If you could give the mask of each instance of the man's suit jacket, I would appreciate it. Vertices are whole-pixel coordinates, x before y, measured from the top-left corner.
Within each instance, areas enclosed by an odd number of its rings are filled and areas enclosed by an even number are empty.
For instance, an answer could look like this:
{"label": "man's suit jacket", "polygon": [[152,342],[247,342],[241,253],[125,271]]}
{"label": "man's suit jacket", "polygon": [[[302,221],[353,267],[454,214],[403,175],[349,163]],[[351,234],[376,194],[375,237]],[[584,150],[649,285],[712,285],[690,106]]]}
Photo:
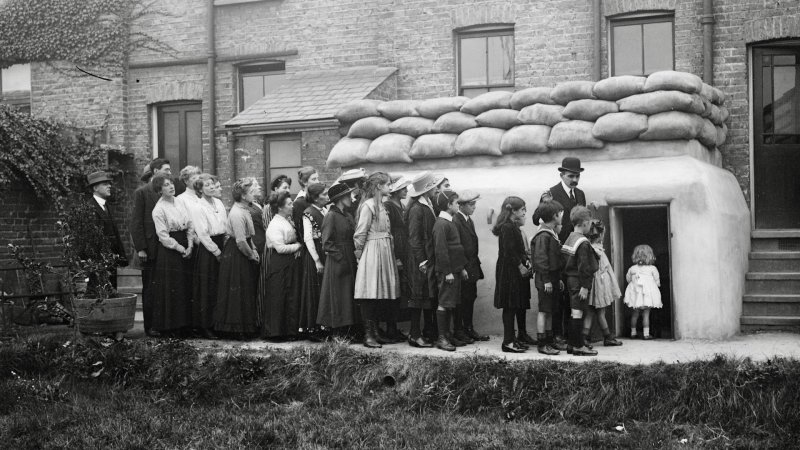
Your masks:
{"label": "man's suit jacket", "polygon": [[130,230],[136,251],[146,250],[149,259],[154,259],[157,251],[158,241],[152,216],[152,212],[160,196],[153,190],[152,186],[149,182],[137,188],[134,194],[134,204],[130,226]]}
{"label": "man's suit jacket", "polygon": [[106,210],[103,209],[93,197],[90,201],[93,207],[95,218],[103,233],[109,243],[111,250],[119,256],[118,261],[118,266],[123,266],[127,265],[128,261],[126,254],[118,229],[110,212],[110,204],[106,202]]}
{"label": "man's suit jacket", "polygon": [[[573,189],[575,198],[574,203],[569,197],[568,193],[565,191],[561,182],[549,189],[552,196],[553,200],[558,201],[564,208],[564,212],[562,220],[562,229],[558,236],[563,245],[569,235],[574,229],[570,219],[570,213],[573,208],[578,205],[586,206],[586,201],[584,192],[577,187]],[[539,222],[538,209],[533,216],[534,225],[538,226]]]}
{"label": "man's suit jacket", "polygon": [[462,246],[464,250],[467,261],[465,268],[469,276],[469,281],[475,282],[480,279],[484,279],[484,275],[481,269],[481,264],[478,256],[479,244],[473,221],[468,222],[460,212],[456,212],[453,217],[453,222],[456,226],[459,232]]}

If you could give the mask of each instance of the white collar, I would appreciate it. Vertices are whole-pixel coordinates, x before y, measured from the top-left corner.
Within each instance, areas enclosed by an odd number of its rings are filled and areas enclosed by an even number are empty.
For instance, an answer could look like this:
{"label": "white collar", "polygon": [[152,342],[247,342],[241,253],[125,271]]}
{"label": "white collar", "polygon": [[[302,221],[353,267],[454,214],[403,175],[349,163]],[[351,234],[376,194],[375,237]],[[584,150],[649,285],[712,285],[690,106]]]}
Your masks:
{"label": "white collar", "polygon": [[[562,185],[562,186],[566,193],[568,197],[569,195],[571,190],[573,190],[576,188],[572,188],[565,184],[562,179],[561,183]],[[574,195],[574,192],[573,193]]]}
{"label": "white collar", "polygon": [[95,200],[101,207],[101,208],[105,209],[105,207],[107,200],[102,198],[95,194],[93,196]]}
{"label": "white collar", "polygon": [[324,209],[324,207],[320,207],[315,204],[311,203],[313,204],[310,205],[319,211],[322,212]]}
{"label": "white collar", "polygon": [[459,214],[463,216],[465,220],[469,221],[470,217],[465,214],[461,211],[459,209],[458,214]]}
{"label": "white collar", "polygon": [[441,211],[439,214],[439,217],[451,222],[452,222],[453,218],[452,215],[445,211]]}

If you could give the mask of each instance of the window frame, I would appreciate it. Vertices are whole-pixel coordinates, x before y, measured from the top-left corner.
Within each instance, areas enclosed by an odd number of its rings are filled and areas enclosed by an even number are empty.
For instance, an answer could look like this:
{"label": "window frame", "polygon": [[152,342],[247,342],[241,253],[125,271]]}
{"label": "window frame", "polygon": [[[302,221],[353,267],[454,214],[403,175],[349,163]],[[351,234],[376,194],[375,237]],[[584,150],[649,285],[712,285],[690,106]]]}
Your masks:
{"label": "window frame", "polygon": [[237,103],[237,113],[241,112],[245,109],[244,104],[244,84],[243,79],[245,76],[262,75],[260,76],[269,75],[286,74],[286,62],[282,60],[272,60],[268,61],[262,61],[237,64],[236,69],[237,91],[238,96]]}
{"label": "window frame", "polygon": [[[509,88],[514,90],[516,82],[516,50],[515,29],[513,24],[504,24],[504,25],[468,28],[455,31],[455,37],[456,41],[455,52],[456,89],[457,95],[463,95],[464,89],[479,89],[484,88],[491,92],[492,89]],[[500,84],[489,84],[489,75],[488,50],[486,56],[487,60],[486,69],[486,84],[465,86],[462,84],[461,69],[461,59],[462,39],[466,38],[491,37],[495,36],[511,36],[512,42],[514,46],[514,50],[512,54],[512,82]]]}
{"label": "window frame", "polygon": [[[268,194],[272,180],[279,172],[288,176],[293,180],[290,189],[291,195],[296,195],[299,191],[299,184],[297,181],[297,170],[303,167],[303,162],[302,158],[303,148],[302,133],[293,133],[291,134],[281,134],[265,135],[263,140],[264,162],[264,191]],[[270,151],[272,142],[289,142],[296,141],[300,144],[298,146],[299,166],[294,166],[272,167],[271,155]],[[292,172],[285,169],[294,169]]]}
{"label": "window frame", "polygon": [[154,135],[154,149],[153,154],[154,158],[162,158],[166,157],[164,146],[165,130],[163,114],[166,112],[177,112],[181,113],[179,120],[179,161],[171,161],[173,167],[183,168],[190,163],[187,137],[186,132],[185,114],[188,112],[200,112],[200,159],[199,168],[203,168],[203,101],[192,101],[168,102],[152,104],[155,130]]}
{"label": "window frame", "polygon": [[[614,17],[608,19],[608,53],[607,51],[608,60],[609,76],[616,76],[614,57],[614,30],[616,26],[637,25],[642,25],[656,23],[663,23],[668,22],[672,25],[671,29],[672,35],[671,55],[672,65],[671,70],[675,70],[676,59],[675,40],[675,17],[674,12],[655,12],[651,13],[643,13]],[[642,44],[642,73],[638,74],[627,74],[637,76],[647,76],[651,74],[644,72],[644,57],[646,50],[643,41]],[[642,41],[644,35],[642,31]]]}

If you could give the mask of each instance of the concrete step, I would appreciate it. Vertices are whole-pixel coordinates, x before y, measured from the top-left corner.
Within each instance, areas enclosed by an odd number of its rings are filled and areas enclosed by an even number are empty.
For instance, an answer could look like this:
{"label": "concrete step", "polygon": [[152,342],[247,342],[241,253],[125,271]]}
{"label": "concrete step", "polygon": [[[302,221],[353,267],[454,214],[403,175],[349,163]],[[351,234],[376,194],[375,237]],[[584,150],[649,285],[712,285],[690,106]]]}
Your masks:
{"label": "concrete step", "polygon": [[141,286],[141,271],[136,269],[126,268],[122,268],[117,270],[117,281],[118,287]]}
{"label": "concrete step", "polygon": [[800,251],[786,251],[782,252],[776,251],[770,251],[766,252],[750,252],[749,269],[750,272],[791,272],[800,270]]}
{"label": "concrete step", "polygon": [[791,317],[793,316],[800,317],[800,295],[746,295],[743,297],[742,312],[742,316],[770,316]]}
{"label": "concrete step", "polygon": [[770,331],[785,331],[800,332],[800,316],[796,317],[770,316],[742,316],[740,320],[741,332]]}
{"label": "concrete step", "polygon": [[751,234],[751,250],[755,252],[766,251],[800,251],[800,230],[754,230]]}
{"label": "concrete step", "polygon": [[746,274],[746,294],[800,294],[800,272],[750,272]]}

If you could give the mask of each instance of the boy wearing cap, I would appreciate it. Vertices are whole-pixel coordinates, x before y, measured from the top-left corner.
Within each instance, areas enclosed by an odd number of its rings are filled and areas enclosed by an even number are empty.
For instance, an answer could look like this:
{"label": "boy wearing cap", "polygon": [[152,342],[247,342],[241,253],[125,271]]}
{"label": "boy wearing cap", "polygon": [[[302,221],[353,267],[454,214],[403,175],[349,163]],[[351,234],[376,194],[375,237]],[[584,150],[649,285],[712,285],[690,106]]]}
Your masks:
{"label": "boy wearing cap", "polygon": [[479,257],[479,246],[478,239],[471,216],[475,211],[477,200],[481,197],[477,192],[467,190],[462,193],[458,200],[459,210],[453,217],[453,222],[458,230],[467,261],[465,268],[469,277],[462,281],[461,292],[461,302],[455,313],[454,338],[469,343],[476,341],[488,341],[489,337],[475,332],[473,325],[473,317],[474,303],[477,297],[477,282],[484,278]]}

